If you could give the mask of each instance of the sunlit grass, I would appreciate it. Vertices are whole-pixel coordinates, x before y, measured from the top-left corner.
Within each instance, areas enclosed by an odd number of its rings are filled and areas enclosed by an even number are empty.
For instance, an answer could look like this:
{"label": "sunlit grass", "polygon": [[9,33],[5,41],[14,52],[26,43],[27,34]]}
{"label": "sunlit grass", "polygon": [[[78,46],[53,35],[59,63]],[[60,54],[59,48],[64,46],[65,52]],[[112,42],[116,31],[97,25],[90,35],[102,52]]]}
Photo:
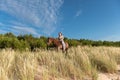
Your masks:
{"label": "sunlit grass", "polygon": [[1,50],[0,51],[0,80],[53,80],[51,79],[60,80],[78,80],[91,79],[95,80],[97,79],[97,75],[99,71],[105,72],[112,73],[116,72],[116,68],[117,64],[120,64],[120,48],[114,47],[97,47],[79,46],[77,47],[71,47],[69,50],[67,55],[61,52],[42,50],[40,50],[36,52],[29,52],[31,51],[21,52],[7,49]]}

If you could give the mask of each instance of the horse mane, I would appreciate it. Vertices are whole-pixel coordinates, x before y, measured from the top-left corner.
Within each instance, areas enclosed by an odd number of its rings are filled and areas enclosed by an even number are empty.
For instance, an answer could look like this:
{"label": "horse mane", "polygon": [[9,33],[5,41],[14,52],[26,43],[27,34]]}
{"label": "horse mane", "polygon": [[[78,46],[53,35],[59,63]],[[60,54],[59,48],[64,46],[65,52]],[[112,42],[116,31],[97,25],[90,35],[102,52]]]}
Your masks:
{"label": "horse mane", "polygon": [[49,37],[47,37],[49,38],[47,39],[58,40],[57,38]]}
{"label": "horse mane", "polygon": [[61,44],[59,40],[57,39],[59,38],[48,37],[48,41],[50,39],[55,43],[60,45]]}

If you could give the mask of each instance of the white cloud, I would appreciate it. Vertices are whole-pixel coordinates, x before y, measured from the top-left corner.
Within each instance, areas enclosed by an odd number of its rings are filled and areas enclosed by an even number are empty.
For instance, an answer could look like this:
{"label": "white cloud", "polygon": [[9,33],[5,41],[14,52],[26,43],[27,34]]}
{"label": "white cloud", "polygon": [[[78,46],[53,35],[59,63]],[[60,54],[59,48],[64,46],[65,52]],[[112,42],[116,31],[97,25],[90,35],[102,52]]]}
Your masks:
{"label": "white cloud", "polygon": [[3,26],[5,25],[1,22],[0,23],[0,27]]}
{"label": "white cloud", "polygon": [[0,29],[1,27],[0,33],[12,32],[16,34],[27,34],[27,33],[31,34],[32,32],[33,35],[40,36],[40,34],[36,32],[38,31],[32,27],[26,27],[28,26],[18,22],[13,21],[15,22],[10,22],[13,23],[12,25],[8,24],[0,23]]}
{"label": "white cloud", "polygon": [[78,10],[75,15],[75,17],[78,17],[82,14],[82,10]]}
{"label": "white cloud", "polygon": [[6,33],[6,31],[4,30],[0,30],[0,33]]}
{"label": "white cloud", "polygon": [[115,35],[106,36],[106,37],[101,40],[113,41],[120,41],[120,37],[119,34],[115,34]]}
{"label": "white cloud", "polygon": [[[63,0],[0,0],[0,10],[2,10],[13,16],[17,18],[19,22],[25,25],[29,25],[28,24],[38,28],[42,31],[44,32],[42,33],[50,34],[56,29],[56,25],[59,19],[59,10],[63,3]],[[16,22],[11,24],[13,25],[14,23],[14,26],[19,25],[21,24],[16,24]],[[21,25],[22,29],[24,28]]]}
{"label": "white cloud", "polygon": [[38,34],[34,28],[26,27],[16,26],[12,26],[14,31],[15,30],[17,30],[20,34],[22,31],[23,34],[27,33],[31,33],[35,35],[39,35]]}

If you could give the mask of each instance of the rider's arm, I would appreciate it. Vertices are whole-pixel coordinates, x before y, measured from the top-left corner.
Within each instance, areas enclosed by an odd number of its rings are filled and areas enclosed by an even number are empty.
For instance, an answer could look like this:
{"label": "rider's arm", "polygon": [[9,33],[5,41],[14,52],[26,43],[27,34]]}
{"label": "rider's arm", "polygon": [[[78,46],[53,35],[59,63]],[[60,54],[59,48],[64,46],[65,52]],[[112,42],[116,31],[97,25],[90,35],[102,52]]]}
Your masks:
{"label": "rider's arm", "polygon": [[62,35],[61,37],[60,35],[60,39],[64,40],[64,36]]}

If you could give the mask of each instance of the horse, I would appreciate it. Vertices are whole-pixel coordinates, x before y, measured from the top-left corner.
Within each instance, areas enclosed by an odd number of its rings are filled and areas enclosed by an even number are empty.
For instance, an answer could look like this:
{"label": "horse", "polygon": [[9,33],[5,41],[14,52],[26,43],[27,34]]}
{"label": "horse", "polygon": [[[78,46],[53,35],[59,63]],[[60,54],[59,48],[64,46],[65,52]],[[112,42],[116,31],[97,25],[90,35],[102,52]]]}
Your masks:
{"label": "horse", "polygon": [[51,38],[53,37],[48,37],[47,44],[47,50],[49,45],[50,46],[52,43],[53,45],[53,46],[57,48],[57,51],[62,50],[62,51],[67,53],[68,48],[69,46],[67,42],[65,42],[65,52],[63,49],[62,43],[58,40],[60,39]]}

